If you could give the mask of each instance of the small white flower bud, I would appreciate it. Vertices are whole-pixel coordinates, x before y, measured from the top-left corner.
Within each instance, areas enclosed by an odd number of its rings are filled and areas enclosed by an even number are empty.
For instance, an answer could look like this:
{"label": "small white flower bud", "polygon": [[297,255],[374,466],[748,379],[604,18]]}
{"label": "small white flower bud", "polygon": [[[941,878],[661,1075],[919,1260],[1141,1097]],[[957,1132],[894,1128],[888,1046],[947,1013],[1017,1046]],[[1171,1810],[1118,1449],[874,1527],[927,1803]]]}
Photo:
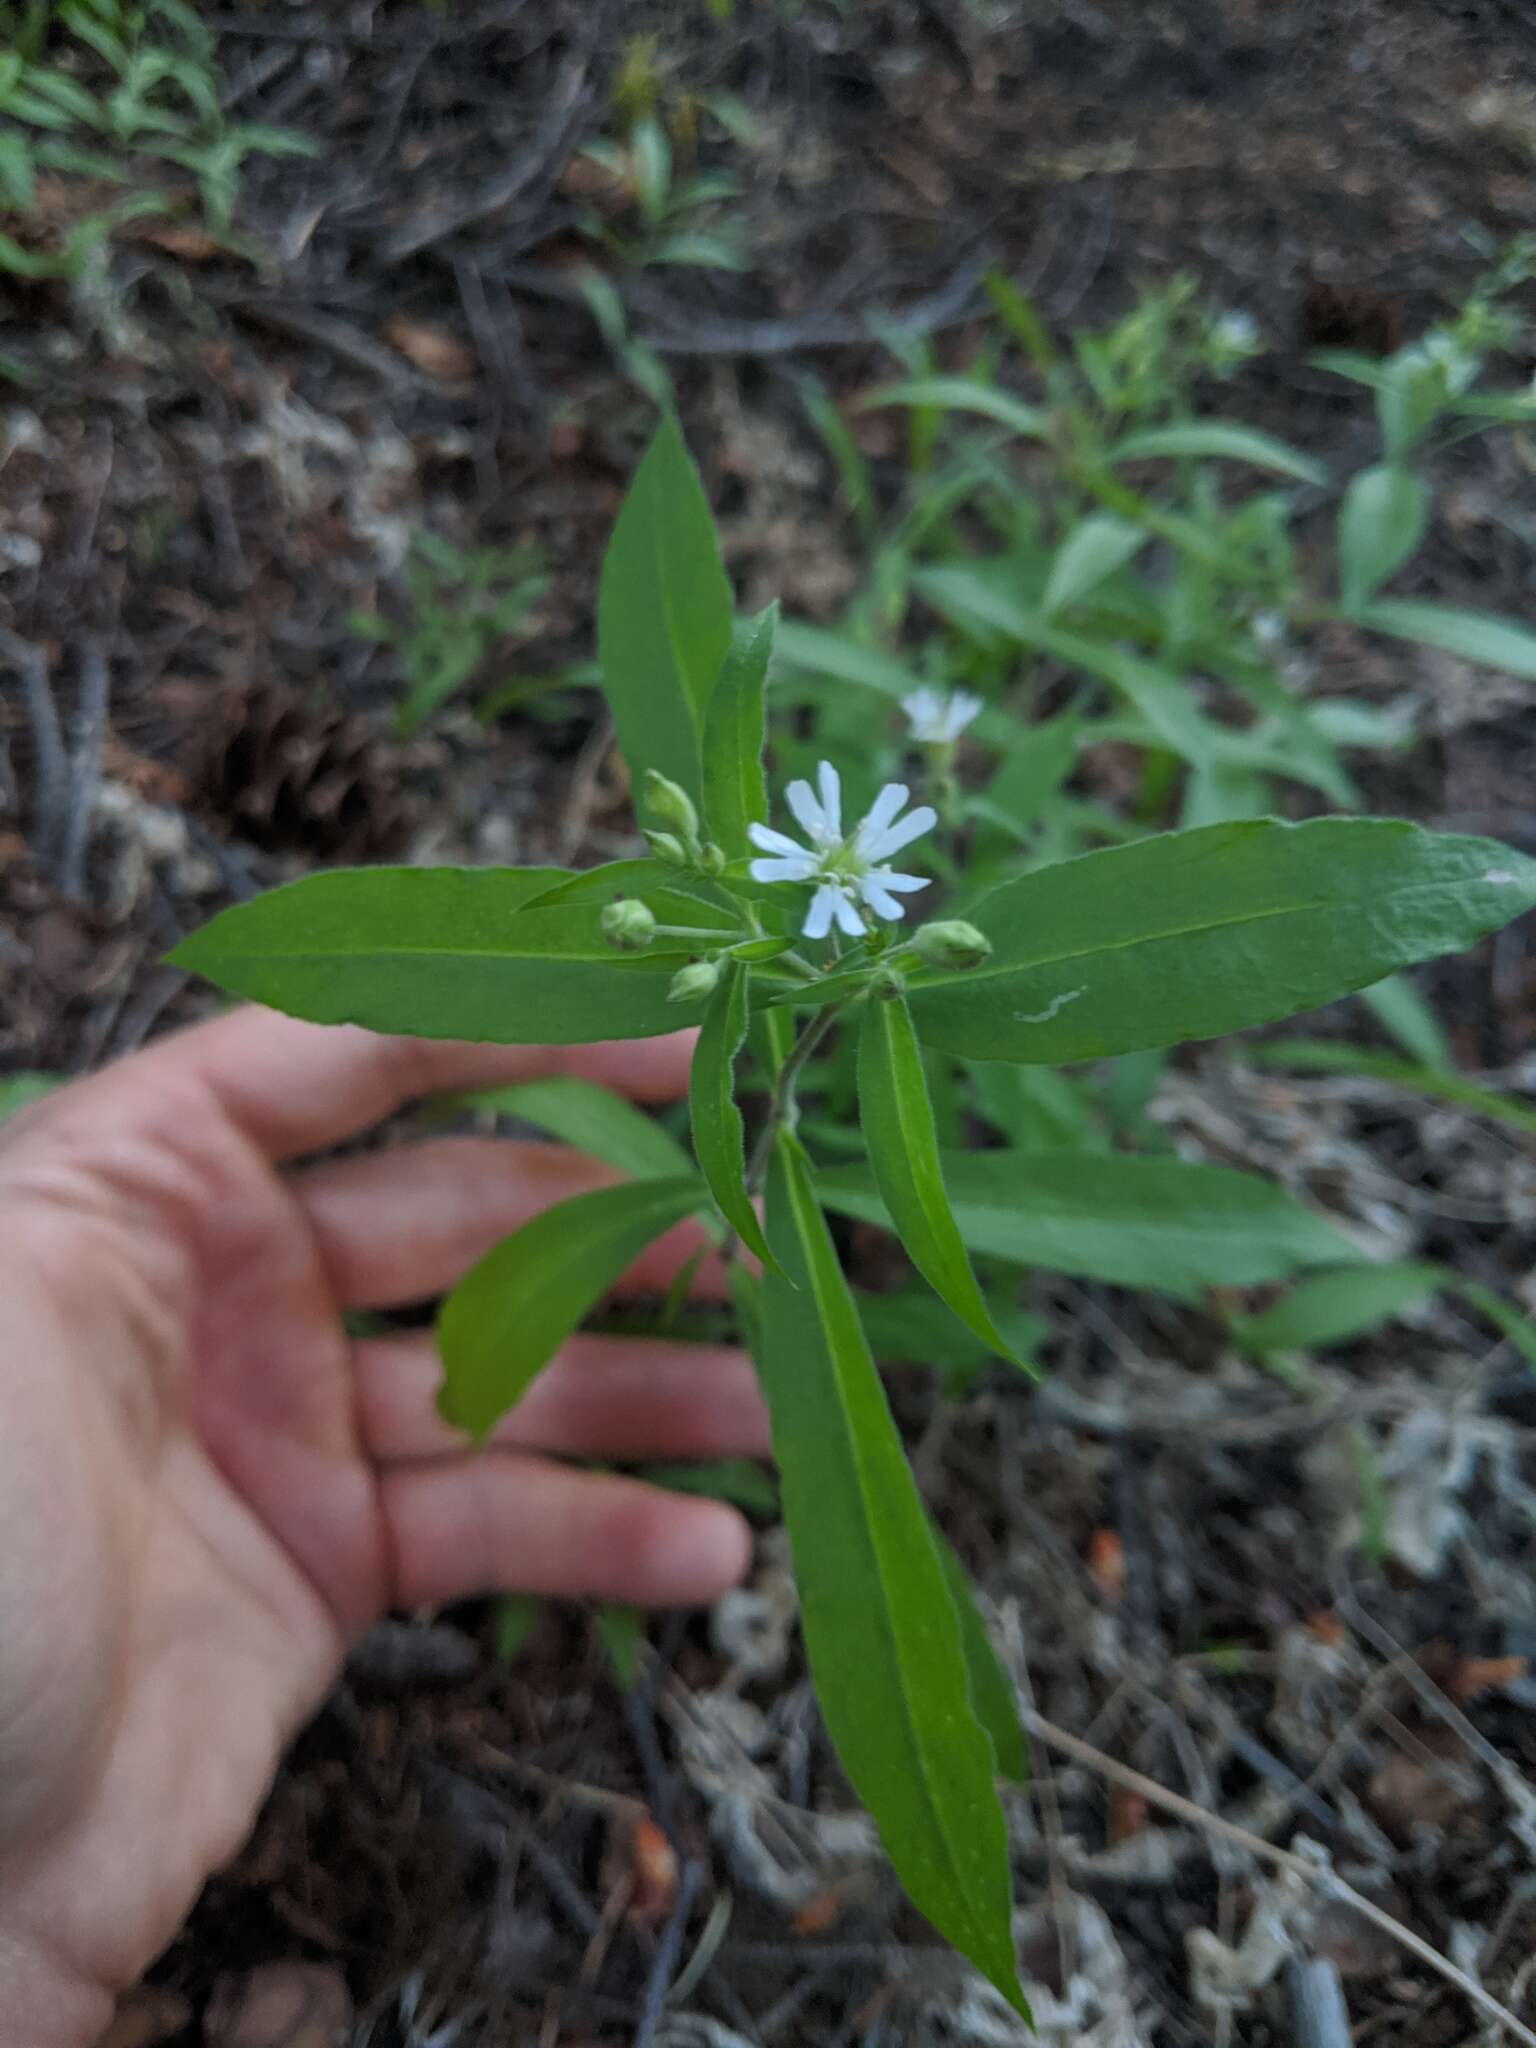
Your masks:
{"label": "small white flower bud", "polygon": [[656,918],[646,904],[635,898],[623,898],[605,906],[601,914],[601,928],[607,941],[619,951],[638,952],[649,946],[655,934]]}
{"label": "small white flower bud", "polygon": [[647,810],[665,826],[673,828],[685,842],[696,841],[699,827],[698,815],[691,800],[684,788],[650,768],[644,777],[644,799]]}
{"label": "small white flower bud", "polygon": [[676,835],[666,832],[646,830],[643,834],[655,858],[665,864],[685,869],[692,865],[687,849]]}
{"label": "small white flower bud", "polygon": [[712,993],[720,977],[721,969],[719,962],[706,960],[691,963],[678,970],[671,981],[667,995],[668,1002],[684,1003],[702,1001]]}
{"label": "small white flower bud", "polygon": [[963,920],[939,920],[920,927],[913,936],[912,945],[919,958],[927,965],[952,970],[963,970],[978,966],[987,959],[993,950],[991,941],[975,925]]}

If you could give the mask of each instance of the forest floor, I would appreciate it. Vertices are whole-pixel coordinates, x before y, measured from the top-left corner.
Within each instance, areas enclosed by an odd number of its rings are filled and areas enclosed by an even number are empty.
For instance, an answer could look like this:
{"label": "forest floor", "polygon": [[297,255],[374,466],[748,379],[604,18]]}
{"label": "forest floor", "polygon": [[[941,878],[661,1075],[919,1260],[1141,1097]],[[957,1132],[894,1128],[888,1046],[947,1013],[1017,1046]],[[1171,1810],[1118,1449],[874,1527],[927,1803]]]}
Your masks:
{"label": "forest floor", "polygon": [[[610,126],[614,81],[642,33],[676,96],[732,93],[754,116],[749,175],[732,211],[745,268],[610,267],[626,328],[668,367],[742,602],[830,622],[859,579],[858,544],[797,381],[812,370],[841,402],[890,369],[881,334],[927,335],[945,367],[966,363],[984,326],[983,272],[1005,268],[1060,330],[1098,323],[1180,269],[1271,340],[1241,381],[1246,414],[1314,449],[1341,430],[1336,388],[1304,360],[1321,343],[1382,348],[1430,320],[1479,269],[1468,228],[1503,236],[1536,222],[1536,5],[1530,0],[1043,0],[697,7],[554,0],[269,5],[210,12],[231,108],[318,139],[317,154],[246,161],[239,221],[261,260],[239,258],[175,213],[123,227],[93,288],[0,279],[0,742],[0,1070],[82,1071],[207,1008],[162,955],[217,907],[321,864],[368,859],[589,862],[632,847],[629,803],[584,678],[600,549],[653,412],[600,332],[580,284],[582,208],[623,208],[576,152]],[[975,1576],[1038,1715],[1095,1754],[1037,1745],[1037,1783],[1012,1801],[1024,1961],[1045,2043],[1085,2048],[1494,2043],[1473,2005],[1391,1933],[1296,1888],[1199,1815],[1116,1778],[1105,1758],[1270,1843],[1313,1842],[1380,1909],[1535,2025],[1536,1854],[1536,1381],[1485,1326],[1446,1300],[1329,1357],[1307,1399],[1229,1354],[1214,1324],[1188,1308],[1042,1274],[1031,1297],[1055,1328],[1044,1384],[987,1378],[956,1403],[915,1370],[891,1378],[925,1491]],[[253,1840],[120,2018],[115,2044],[521,2048],[753,2048],[1006,2043],[1023,2038],[898,1898],[820,1732],[799,1652],[780,1532],[764,1526],[752,1585],[712,1613],[657,1621],[633,1692],[616,1687],[584,1613],[551,1610],[513,1662],[498,1657],[490,1608],[407,1619],[374,1634],[289,1758]],[[1270,1171],[1394,1255],[1441,1259],[1536,1307],[1536,1159],[1509,1129],[1376,1081],[1265,1076],[1218,1048],[1177,1059],[1152,1114],[1199,1155]],[[1419,744],[1368,773],[1373,806],[1535,847],[1533,686],[1418,654],[1390,663],[1341,639],[1327,686],[1415,700]],[[536,551],[549,580],[482,674],[507,707],[477,718],[472,690],[398,739],[399,657],[348,619],[398,602],[400,568],[422,527],[462,548]],[[1527,614],[1536,517],[1518,436],[1467,462],[1423,558],[1436,595]],[[1513,1088],[1535,1086],[1536,952],[1519,928],[1425,979],[1463,1065]],[[1283,1951],[1331,1962],[1348,2001],[1348,2036],[1295,2005]],[[1379,1442],[1385,1566],[1362,1564],[1352,1431]],[[54,247],[85,199],[63,178],[8,233]],[[652,1869],[658,1826],[682,1859],[682,1889]]]}

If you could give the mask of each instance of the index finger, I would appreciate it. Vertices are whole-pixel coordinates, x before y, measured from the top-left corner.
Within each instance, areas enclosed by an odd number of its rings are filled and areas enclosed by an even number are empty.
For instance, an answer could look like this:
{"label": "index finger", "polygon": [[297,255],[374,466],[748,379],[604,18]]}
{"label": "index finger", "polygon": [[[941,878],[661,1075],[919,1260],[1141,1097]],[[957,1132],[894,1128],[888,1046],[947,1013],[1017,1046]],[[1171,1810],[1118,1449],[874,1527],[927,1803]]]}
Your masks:
{"label": "index finger", "polygon": [[315,1025],[251,1004],[168,1036],[79,1087],[104,1093],[171,1086],[179,1093],[190,1083],[213,1097],[220,1110],[275,1162],[322,1150],[365,1130],[412,1099],[439,1091],[485,1088],[559,1075],[578,1075],[642,1101],[669,1101],[685,1093],[694,1033],[576,1046],[500,1046],[386,1036],[351,1025]]}

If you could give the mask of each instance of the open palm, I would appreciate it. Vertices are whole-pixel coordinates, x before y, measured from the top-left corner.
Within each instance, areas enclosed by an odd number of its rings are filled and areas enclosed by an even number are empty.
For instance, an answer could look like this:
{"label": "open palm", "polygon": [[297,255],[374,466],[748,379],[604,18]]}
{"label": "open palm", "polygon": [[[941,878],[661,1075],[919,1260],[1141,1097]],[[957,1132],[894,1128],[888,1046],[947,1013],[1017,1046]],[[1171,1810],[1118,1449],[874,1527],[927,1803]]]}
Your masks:
{"label": "open palm", "polygon": [[[429,1334],[349,1341],[342,1311],[414,1302],[444,1289],[486,1246],[540,1208],[611,1176],[557,1146],[440,1137],[281,1172],[282,1163],[336,1145],[419,1093],[575,1069],[652,1100],[680,1092],[687,1049],[675,1039],[564,1052],[426,1045],[240,1011],[160,1044],[23,1112],[0,1132],[0,2043],[87,2041],[249,1829],[282,1747],[323,1697],[347,1644],[387,1606],[431,1603],[498,1586],[676,1604],[712,1597],[745,1567],[748,1533],[731,1510],[558,1463],[558,1453],[632,1458],[762,1452],[768,1433],[747,1365],[736,1353],[654,1340],[574,1339],[487,1452],[473,1452],[435,1417],[436,1365]],[[687,1226],[659,1241],[630,1277],[662,1285],[698,1242]]]}

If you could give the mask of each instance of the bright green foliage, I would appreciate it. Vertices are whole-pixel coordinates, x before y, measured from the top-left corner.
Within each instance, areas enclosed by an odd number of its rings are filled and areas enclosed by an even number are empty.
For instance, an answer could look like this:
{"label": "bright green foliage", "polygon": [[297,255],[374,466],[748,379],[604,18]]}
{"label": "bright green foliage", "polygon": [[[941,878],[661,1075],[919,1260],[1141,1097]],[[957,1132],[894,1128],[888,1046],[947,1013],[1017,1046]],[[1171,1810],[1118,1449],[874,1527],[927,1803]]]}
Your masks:
{"label": "bright green foliage", "polygon": [[769,1189],[770,1240],[788,1277],[767,1276],[761,1368],[800,1591],[806,1644],[828,1730],[851,1781],[879,1823],[883,1844],[915,1905],[1023,2012],[1011,1944],[1007,1841],[992,1782],[995,1763],[991,1741],[973,1710],[957,1615],[939,1557],[813,1188],[808,1165],[793,1139],[779,1142]]}
{"label": "bright green foliage", "polygon": [[538,549],[528,548],[463,550],[434,534],[417,534],[403,568],[404,616],[398,620],[377,612],[350,614],[349,626],[356,635],[392,647],[398,659],[405,688],[396,715],[396,732],[406,738],[420,729],[447,699],[480,673],[500,642],[531,629],[533,607],[549,585]]}
{"label": "bright green foliage", "polygon": [[936,1130],[918,1042],[905,1000],[898,992],[866,1002],[859,1044],[858,1077],[862,1129],[880,1196],[912,1261],[956,1317],[1002,1357],[1018,1363],[996,1326],[974,1275],[945,1190]]}
{"label": "bright green foliage", "polygon": [[693,1177],[629,1181],[578,1196],[543,1211],[483,1256],[447,1297],[438,1317],[437,1338],[445,1374],[438,1405],[446,1420],[482,1438],[544,1368],[596,1302],[649,1243],[702,1204],[704,1189]]}
{"label": "bright green foliage", "polygon": [[762,760],[765,743],[765,687],[778,617],[776,604],[739,626],[710,700],[704,725],[702,771],[703,799],[708,835],[730,859],[748,853],[747,826],[767,818],[769,807]]}
{"label": "bright green foliage", "polygon": [[1383,463],[1360,471],[1351,481],[1340,506],[1338,538],[1340,598],[1345,610],[1358,613],[1372,596],[1418,548],[1427,526],[1431,500],[1423,478],[1411,471]]}
{"label": "bright green foliage", "polygon": [[691,1163],[683,1148],[662,1126],[627,1099],[593,1082],[574,1076],[553,1076],[481,1091],[459,1098],[461,1106],[524,1121],[633,1178],[673,1177],[691,1172]]}
{"label": "bright green foliage", "polygon": [[1309,1009],[1376,980],[1395,967],[1464,947],[1536,903],[1536,863],[1493,841],[1432,833],[1397,820],[1320,819],[1296,826],[1257,820],[1168,834],[1040,870],[1002,887],[973,908],[973,920],[993,940],[994,955],[982,968],[915,987],[910,1000],[924,1042],[974,1058],[1064,1062],[1237,1030]]}
{"label": "bright green foliage", "polygon": [[598,643],[605,692],[621,746],[637,785],[645,769],[655,769],[701,800],[701,741],[706,711],[731,639],[732,599],[720,562],[710,510],[676,424],[668,417],[660,427],[631,484],[604,561],[598,604]]}
{"label": "bright green foliage", "polygon": [[1376,1328],[1440,1289],[1445,1277],[1442,1268],[1424,1262],[1397,1261],[1377,1265],[1359,1264],[1310,1276],[1259,1314],[1235,1320],[1231,1335],[1244,1349],[1258,1353],[1291,1350],[1311,1350],[1339,1344]]}
{"label": "bright green foliage", "polygon": [[313,143],[292,131],[229,120],[223,110],[224,83],[217,65],[214,37],[195,8],[179,0],[65,0],[53,7],[28,6],[10,26],[0,17],[0,208],[26,214],[32,209],[38,171],[133,187],[122,200],[73,223],[58,251],[43,253],[0,234],[0,271],[28,277],[76,277],[96,259],[115,227],[132,217],[172,211],[183,194],[196,196],[204,222],[215,237],[231,240],[241,166],[250,155],[311,154]]}
{"label": "bright green foliage", "polygon": [[1030,1751],[1020,1720],[1017,1692],[1001,1663],[976,1606],[974,1595],[961,1563],[941,1531],[930,1522],[930,1530],[959,1621],[972,1709],[991,1741],[998,1775],[1016,1784],[1027,1783],[1030,1773]]}
{"label": "bright green foliage", "polygon": [[[560,879],[560,870],[373,869],[320,872],[226,911],[179,945],[173,962],[209,976],[231,991],[321,1023],[359,1023],[381,1031],[510,1043],[569,1043],[655,1035],[678,1028],[678,1013],[667,1004],[667,985],[680,963],[679,951],[662,943],[640,955],[619,955],[605,939],[596,902],[519,912],[522,902]],[[649,900],[670,924],[698,926],[710,913],[694,896],[656,891]]]}
{"label": "bright green foliage", "polygon": [[[1302,1268],[1343,1263],[1354,1256],[1348,1239],[1273,1183],[1239,1170],[1171,1159],[1094,1152],[986,1150],[943,1154],[943,1173],[959,1234],[973,1253],[1187,1298],[1210,1287],[1255,1285],[1280,1279]],[[834,1211],[890,1226],[892,1219],[874,1174],[862,1164],[825,1169],[817,1181],[821,1198]]]}
{"label": "bright green foliage", "polygon": [[749,969],[733,962],[726,965],[708,1002],[691,1068],[689,1097],[694,1147],[700,1169],[725,1220],[754,1255],[770,1266],[773,1258],[745,1186],[743,1119],[736,1105],[735,1064],[747,1035]]}
{"label": "bright green foliage", "polygon": [[[1361,989],[1384,1028],[1426,1061],[1418,1085],[1480,1108],[1501,1102],[1455,1074],[1433,1018],[1397,970],[1468,945],[1536,902],[1536,863],[1502,846],[1382,819],[1253,817],[1301,784],[1339,805],[1356,800],[1342,749],[1395,743],[1396,728],[1368,705],[1308,702],[1274,649],[1302,629],[1289,527],[1298,495],[1332,488],[1311,458],[1202,406],[1196,390],[1253,351],[1245,322],[1208,316],[1176,281],[1109,330],[1058,351],[1014,288],[994,279],[991,298],[1042,387],[1040,404],[997,386],[990,357],[967,379],[915,374],[884,398],[909,407],[909,459],[932,488],[889,527],[848,437],[837,443],[857,515],[879,549],[865,601],[838,631],[733,616],[699,478],[669,417],[640,463],[603,566],[598,612],[602,681],[651,853],[588,871],[410,869],[320,874],[223,913],[174,956],[233,990],[322,1022],[512,1043],[638,1037],[697,1023],[689,1099],[697,1173],[661,1124],[587,1083],[547,1080],[478,1097],[600,1157],[631,1178],[547,1211],[489,1252],[442,1306],[443,1414],[482,1438],[645,1245],[691,1212],[726,1218],[728,1296],[768,1397],[812,1669],[830,1735],[915,1904],[1022,2010],[1011,1939],[1007,1839],[993,1778],[1028,1773],[1017,1700],[956,1562],[927,1519],[888,1409],[874,1357],[929,1364],[958,1396],[998,1357],[1034,1361],[1051,1334],[1021,1299],[1021,1269],[1041,1268],[1185,1299],[1301,1278],[1283,1299],[1227,1317],[1235,1340],[1297,1383],[1299,1351],[1376,1325],[1435,1285],[1456,1290],[1535,1363],[1536,1332],[1499,1298],[1436,1268],[1371,1266],[1330,1223],[1261,1177],[1172,1157],[1152,1105],[1165,1048],[1295,1014]],[[1509,623],[1374,594],[1412,552],[1427,503],[1414,464],[1443,420],[1470,421],[1474,324],[1377,380],[1389,457],[1349,485],[1339,516],[1338,589],[1356,624],[1536,673],[1536,637]],[[824,1210],[894,1228],[931,1292],[855,1295],[840,1267]],[[626,145],[655,205],[671,173],[637,100]],[[1080,763],[1128,760],[1127,796],[1112,806],[1077,787]],[[1022,492],[1010,467],[1019,437],[1054,490]],[[740,1101],[754,1086],[767,1095],[749,1164]],[[1234,500],[1229,481],[1257,470],[1282,482]],[[729,1495],[772,1509],[752,1472]],[[636,1631],[611,1615],[626,1669]],[[1006,1142],[965,1150],[977,1121]],[[661,1314],[683,1313],[687,1268]],[[974,438],[951,453],[951,413]],[[1043,674],[1053,716],[1033,718]]]}

